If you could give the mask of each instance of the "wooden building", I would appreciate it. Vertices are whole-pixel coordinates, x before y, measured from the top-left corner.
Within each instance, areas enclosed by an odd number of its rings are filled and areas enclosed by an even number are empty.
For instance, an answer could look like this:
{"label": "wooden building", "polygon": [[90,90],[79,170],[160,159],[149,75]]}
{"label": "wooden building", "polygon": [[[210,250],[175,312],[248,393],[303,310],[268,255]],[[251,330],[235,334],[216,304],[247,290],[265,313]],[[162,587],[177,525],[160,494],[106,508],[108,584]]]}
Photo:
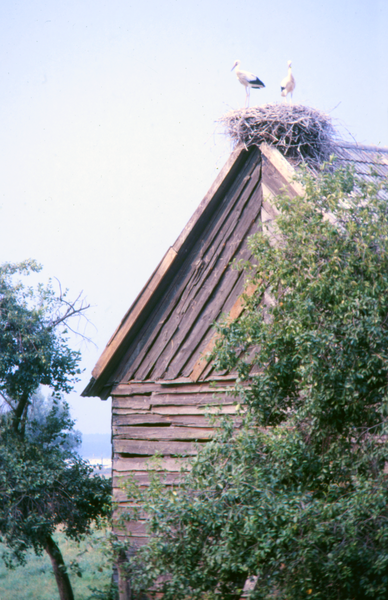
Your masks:
{"label": "wooden building", "polygon": [[[234,373],[216,373],[206,358],[215,340],[213,324],[223,314],[228,314],[230,319],[238,318],[243,309],[244,273],[232,268],[232,261],[251,258],[247,238],[263,226],[271,235],[271,221],[276,215],[270,199],[284,188],[293,196],[302,190],[293,179],[295,173],[293,167],[275,148],[263,145],[247,149],[241,146],[236,149],[173,246],[169,249],[111,338],[94,369],[90,383],[83,392],[84,396],[112,397],[113,487],[113,494],[118,506],[126,507],[126,498],[119,484],[130,472],[142,483],[147,484],[147,462],[157,452],[163,456],[162,466],[168,472],[166,485],[173,483],[178,476],[182,459],[175,459],[176,455],[195,455],[197,442],[204,443],[212,437],[213,430],[204,414],[205,405],[213,405],[229,415],[235,412],[234,399],[227,389],[234,384]],[[341,163],[352,163],[359,174],[367,178],[372,166],[383,176],[388,176],[388,149],[343,144],[337,150]],[[131,543],[135,546],[141,544],[146,535],[144,522],[130,523]]]}

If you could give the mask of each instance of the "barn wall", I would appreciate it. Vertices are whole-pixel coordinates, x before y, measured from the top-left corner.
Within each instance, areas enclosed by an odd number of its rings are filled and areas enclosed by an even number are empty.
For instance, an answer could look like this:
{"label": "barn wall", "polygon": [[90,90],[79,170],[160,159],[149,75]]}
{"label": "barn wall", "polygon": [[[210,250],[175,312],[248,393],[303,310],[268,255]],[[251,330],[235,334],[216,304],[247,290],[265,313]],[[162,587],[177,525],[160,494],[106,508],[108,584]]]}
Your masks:
{"label": "barn wall", "polygon": [[[143,486],[149,485],[149,477],[147,469],[155,453],[162,455],[158,468],[164,471],[163,480],[167,486],[177,483],[186,462],[180,455],[193,456],[197,451],[197,444],[203,444],[210,440],[214,433],[214,425],[209,422],[206,411],[232,415],[236,413],[235,399],[227,388],[234,383],[233,378],[221,378],[216,382],[216,388],[208,381],[197,383],[188,379],[177,381],[167,386],[164,382],[142,382],[118,385],[112,393],[113,474],[113,497],[117,507],[115,518],[115,531],[120,538],[126,534],[117,524],[117,518],[120,512],[130,507],[126,494],[122,487],[130,475]],[[131,533],[131,545],[136,547],[144,543],[146,536],[145,522],[141,520],[127,524],[126,531]]]}

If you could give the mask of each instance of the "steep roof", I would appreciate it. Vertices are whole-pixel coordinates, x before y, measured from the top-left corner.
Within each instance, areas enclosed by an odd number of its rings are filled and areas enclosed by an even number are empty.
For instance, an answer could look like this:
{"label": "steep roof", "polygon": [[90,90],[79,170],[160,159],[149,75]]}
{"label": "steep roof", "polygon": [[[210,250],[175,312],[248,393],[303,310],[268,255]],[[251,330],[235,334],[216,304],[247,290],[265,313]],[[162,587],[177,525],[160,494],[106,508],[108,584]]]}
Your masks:
{"label": "steep roof", "polygon": [[[268,194],[277,194],[285,184],[292,194],[302,193],[301,187],[293,179],[296,171],[275,148],[262,144],[260,148],[239,146],[235,150],[173,246],[167,252],[112,336],[92,372],[92,379],[81,395],[108,397],[114,385],[122,381],[171,380],[181,377],[202,378],[212,370],[200,357],[211,347],[213,336],[212,324],[224,312],[237,316],[241,310],[240,297],[244,289],[244,274],[230,267],[232,260],[249,260],[250,254],[247,238],[260,227],[260,212]],[[388,177],[388,148],[382,148],[343,143],[338,145],[338,158],[341,165],[352,164],[359,176],[368,179],[372,168],[382,177]]]}

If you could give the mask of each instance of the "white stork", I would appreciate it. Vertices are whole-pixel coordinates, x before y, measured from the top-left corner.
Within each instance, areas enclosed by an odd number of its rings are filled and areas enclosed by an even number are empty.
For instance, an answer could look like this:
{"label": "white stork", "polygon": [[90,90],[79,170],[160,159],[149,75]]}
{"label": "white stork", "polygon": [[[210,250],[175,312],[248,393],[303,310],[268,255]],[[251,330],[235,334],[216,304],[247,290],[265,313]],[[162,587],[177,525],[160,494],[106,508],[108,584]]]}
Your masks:
{"label": "white stork", "polygon": [[294,77],[292,73],[292,65],[291,61],[288,61],[288,73],[287,77],[284,78],[281,83],[281,96],[286,98],[289,93],[291,94],[290,100],[290,102],[295,88],[295,81]]}
{"label": "white stork", "polygon": [[254,88],[259,89],[265,87],[264,83],[256,76],[250,72],[244,71],[239,69],[240,61],[236,60],[231,70],[236,69],[235,73],[239,81],[246,89],[246,93],[245,106],[249,106],[250,92],[250,88]]}

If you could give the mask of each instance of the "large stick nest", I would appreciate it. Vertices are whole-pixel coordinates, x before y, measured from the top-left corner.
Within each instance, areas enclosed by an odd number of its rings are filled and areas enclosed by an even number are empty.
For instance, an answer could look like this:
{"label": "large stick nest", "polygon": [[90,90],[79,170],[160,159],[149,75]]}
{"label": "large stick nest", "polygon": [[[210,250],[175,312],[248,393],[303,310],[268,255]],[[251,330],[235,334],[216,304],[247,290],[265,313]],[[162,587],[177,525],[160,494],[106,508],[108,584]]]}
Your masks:
{"label": "large stick nest", "polygon": [[329,116],[322,112],[310,107],[283,103],[275,103],[244,109],[240,109],[231,111],[221,118],[220,122],[225,126],[227,134],[231,137],[235,145],[243,143],[247,148],[253,145],[259,146],[263,141],[275,147],[291,162],[296,165],[304,162],[311,168],[315,170],[333,154],[335,147],[335,142],[338,137]]}

